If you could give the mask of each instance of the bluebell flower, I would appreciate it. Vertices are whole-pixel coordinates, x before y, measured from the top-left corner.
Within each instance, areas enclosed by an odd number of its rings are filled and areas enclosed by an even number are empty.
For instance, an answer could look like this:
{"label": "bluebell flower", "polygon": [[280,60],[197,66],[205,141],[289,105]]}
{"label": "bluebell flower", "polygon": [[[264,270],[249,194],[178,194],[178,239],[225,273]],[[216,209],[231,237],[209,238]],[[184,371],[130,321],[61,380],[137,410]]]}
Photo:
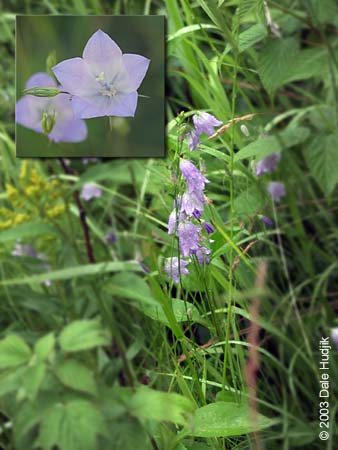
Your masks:
{"label": "bluebell flower", "polygon": [[190,256],[194,252],[198,250],[200,246],[200,235],[201,227],[189,221],[186,221],[179,224],[177,233],[179,240],[180,251],[183,257]]}
{"label": "bluebell flower", "polygon": [[281,198],[285,196],[286,194],[286,192],[284,184],[280,182],[270,182],[268,185],[267,190],[271,197],[274,202],[279,203]]}
{"label": "bluebell flower", "polygon": [[174,282],[179,283],[180,277],[180,275],[186,275],[190,273],[186,267],[189,263],[190,262],[177,257],[173,257],[168,259],[165,266],[165,269],[169,277],[173,279]]}
{"label": "bluebell flower", "polygon": [[214,132],[214,128],[218,126],[222,125],[222,122],[217,119],[212,115],[208,113],[204,112],[200,112],[202,113],[195,114],[193,117],[193,121],[196,131],[197,135],[201,135],[203,133],[208,134],[206,135],[211,136]]}
{"label": "bluebell flower", "polygon": [[198,190],[190,192],[185,192],[182,197],[181,206],[181,212],[183,212],[189,216],[193,216],[197,219],[200,218],[204,208],[205,201],[205,197],[202,191],[196,191]]}
{"label": "bluebell flower", "polygon": [[266,216],[262,216],[260,220],[261,220],[263,224],[269,228],[272,228],[274,225],[273,220]]}
{"label": "bluebell flower", "polygon": [[99,29],[89,39],[83,51],[82,57],[71,58],[61,62],[52,68],[55,75],[65,90],[73,96],[72,105],[76,116],[80,118],[87,118],[107,116],[134,117],[137,105],[138,97],[137,91],[148,69],[150,60],[141,55],[133,54],[123,54],[118,45],[105,33]]}
{"label": "bluebell flower", "polygon": [[144,273],[150,273],[150,269],[149,268],[144,262],[140,261],[139,263]]}
{"label": "bluebell flower", "polygon": [[214,232],[214,228],[212,226],[209,222],[204,222],[203,225],[204,228],[209,235],[213,233]]}
{"label": "bluebell flower", "polygon": [[84,183],[81,193],[81,197],[86,201],[88,201],[94,198],[98,198],[101,197],[102,193],[101,189],[99,187],[92,183],[86,183],[85,185]]}
{"label": "bluebell flower", "polygon": [[210,259],[209,256],[211,252],[211,250],[206,247],[200,245],[198,249],[193,251],[192,254],[194,254],[196,256],[199,263],[201,265],[210,263]]}
{"label": "bluebell flower", "polygon": [[[17,101],[15,114],[17,123],[38,133],[46,133],[50,140],[56,142],[80,142],[86,139],[87,135],[87,127],[84,121],[75,117],[70,100],[70,95],[62,93],[54,97],[39,97],[31,95],[26,95]],[[57,87],[55,81],[46,73],[37,73],[28,79],[25,88],[44,87]]]}
{"label": "bluebell flower", "polygon": [[114,244],[116,241],[117,240],[116,235],[114,232],[110,232],[106,234],[105,239],[108,245],[109,244]]}
{"label": "bluebell flower", "polygon": [[279,153],[274,153],[257,162],[255,169],[256,176],[260,176],[266,173],[269,173],[275,170],[277,166],[277,164],[280,160],[281,158],[281,154]]}
{"label": "bluebell flower", "polygon": [[37,256],[37,254],[35,250],[31,245],[27,244],[16,243],[14,248],[11,253],[14,256],[21,257],[26,255],[32,257],[32,258],[36,258]]}
{"label": "bluebell flower", "polygon": [[186,136],[188,148],[191,151],[195,150],[199,145],[201,142],[199,136],[195,130],[191,130],[193,131],[188,132]]}
{"label": "bluebell flower", "polygon": [[194,165],[194,164],[187,160],[181,160],[180,165],[180,169],[187,182],[188,190],[190,193],[194,191],[203,191],[205,187],[205,184],[209,182]]}

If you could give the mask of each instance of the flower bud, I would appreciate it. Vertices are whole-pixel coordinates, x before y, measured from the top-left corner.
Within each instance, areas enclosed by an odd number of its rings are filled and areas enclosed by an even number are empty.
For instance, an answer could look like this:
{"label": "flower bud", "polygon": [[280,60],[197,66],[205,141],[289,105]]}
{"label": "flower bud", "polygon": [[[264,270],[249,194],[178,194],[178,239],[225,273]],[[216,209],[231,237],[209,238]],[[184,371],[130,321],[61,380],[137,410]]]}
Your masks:
{"label": "flower bud", "polygon": [[23,92],[24,95],[32,95],[40,97],[53,97],[59,94],[60,92],[58,88],[52,87],[34,87],[32,88],[24,89]]}
{"label": "flower bud", "polygon": [[240,127],[241,132],[247,137],[251,134],[250,133],[247,127],[245,126],[247,125],[242,124]]}
{"label": "flower bud", "polygon": [[50,134],[54,126],[56,121],[55,118],[55,114],[53,113],[43,112],[42,116],[41,125],[44,133],[46,134]]}

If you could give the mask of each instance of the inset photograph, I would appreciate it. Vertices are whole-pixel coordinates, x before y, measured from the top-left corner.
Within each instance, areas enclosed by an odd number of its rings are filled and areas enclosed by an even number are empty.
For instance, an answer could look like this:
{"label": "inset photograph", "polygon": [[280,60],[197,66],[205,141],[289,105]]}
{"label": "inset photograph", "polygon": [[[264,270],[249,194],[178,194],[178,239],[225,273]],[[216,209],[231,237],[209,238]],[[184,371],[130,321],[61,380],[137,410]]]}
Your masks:
{"label": "inset photograph", "polygon": [[120,157],[144,157],[165,158],[165,16],[24,16],[16,17],[16,89],[17,97],[15,118],[16,122],[16,157],[32,157],[47,158],[56,157]]}

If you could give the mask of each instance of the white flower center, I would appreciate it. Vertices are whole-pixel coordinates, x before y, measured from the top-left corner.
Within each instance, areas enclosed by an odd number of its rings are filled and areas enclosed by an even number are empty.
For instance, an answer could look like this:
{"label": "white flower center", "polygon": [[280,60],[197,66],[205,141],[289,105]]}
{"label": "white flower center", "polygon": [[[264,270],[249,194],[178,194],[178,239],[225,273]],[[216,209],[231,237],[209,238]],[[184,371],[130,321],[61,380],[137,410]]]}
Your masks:
{"label": "white flower center", "polygon": [[101,95],[108,97],[113,97],[117,94],[117,90],[112,82],[107,82],[105,78],[105,74],[104,72],[100,72],[95,78],[98,83],[100,87],[100,91]]}

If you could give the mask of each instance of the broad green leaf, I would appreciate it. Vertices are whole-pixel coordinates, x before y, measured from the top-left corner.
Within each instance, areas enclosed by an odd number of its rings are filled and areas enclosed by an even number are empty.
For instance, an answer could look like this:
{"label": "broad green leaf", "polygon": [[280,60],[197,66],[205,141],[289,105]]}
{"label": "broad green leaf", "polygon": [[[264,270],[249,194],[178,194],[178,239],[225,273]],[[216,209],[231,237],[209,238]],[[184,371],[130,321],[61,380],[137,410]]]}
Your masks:
{"label": "broad green leaf", "polygon": [[56,229],[50,225],[42,222],[30,222],[28,223],[24,223],[4,231],[1,231],[0,236],[0,243],[34,237],[38,236],[53,235],[57,234]]}
{"label": "broad green leaf", "polygon": [[284,149],[298,144],[306,140],[310,133],[308,129],[304,127],[296,127],[290,126],[281,132],[274,135],[259,139],[249,144],[236,153],[234,159],[237,161],[247,158],[254,157],[261,159],[273,153],[280,152]]}
{"label": "broad green leaf", "polygon": [[36,396],[44,379],[46,371],[46,366],[44,362],[37,362],[37,361],[33,364],[28,366],[25,373],[23,377],[22,387],[20,389],[20,395],[22,398],[26,397],[33,400]]}
{"label": "broad green leaf", "polygon": [[34,352],[39,360],[46,360],[54,351],[55,341],[55,337],[53,333],[50,333],[40,338],[35,344],[34,348]]}
{"label": "broad green leaf", "polygon": [[283,85],[292,81],[307,79],[314,76],[321,76],[323,68],[326,63],[326,55],[324,49],[313,49],[299,50],[298,41],[293,38],[288,38],[284,39],[278,39],[270,40],[264,49],[261,51],[258,64],[258,71],[263,84],[266,90],[271,94],[278,88]]}
{"label": "broad green leaf", "polygon": [[187,443],[185,448],[187,449],[185,450],[212,450],[211,448],[208,444],[199,442],[195,442],[191,444]]}
{"label": "broad green leaf", "polygon": [[26,450],[32,446],[33,429],[36,428],[46,415],[48,411],[55,403],[59,401],[59,395],[53,392],[49,392],[44,395],[40,392],[35,400],[30,401],[26,401],[19,403],[17,402],[14,409],[13,420],[13,426],[15,446],[14,448],[18,450]]}
{"label": "broad green leaf", "polygon": [[268,35],[267,30],[265,26],[261,24],[256,24],[251,27],[243,32],[239,34],[239,47],[240,53],[246,50],[262,40]]}
{"label": "broad green leaf", "polygon": [[292,64],[297,52],[297,41],[293,38],[288,38],[286,39],[270,39],[265,48],[261,50],[258,63],[258,69],[260,77],[264,87],[270,94],[283,84],[286,75]]}
{"label": "broad green leaf", "polygon": [[105,290],[114,295],[130,299],[142,304],[149,306],[158,306],[158,302],[154,299],[152,295],[149,287],[144,279],[137,275],[133,273],[120,273],[112,277],[109,285],[105,287]]}
{"label": "broad green leaf", "polygon": [[[160,302],[155,299],[148,285],[144,279],[132,273],[120,273],[111,278],[111,284],[105,286],[104,290],[114,295],[118,295],[135,301],[134,306],[150,318],[160,321],[169,327],[169,323]],[[196,320],[200,317],[197,308],[191,304],[178,299],[171,299],[173,312],[177,322]]]}
{"label": "broad green leaf", "polygon": [[139,264],[132,262],[118,262],[107,262],[77,266],[59,270],[46,272],[39,275],[17,278],[1,281],[0,285],[15,285],[35,283],[41,283],[47,280],[53,281],[56,280],[72,279],[78,277],[97,275],[111,272],[130,271],[141,272],[142,270]]}
{"label": "broad green leaf", "polygon": [[113,423],[109,432],[109,439],[112,444],[111,449],[118,450],[153,450],[154,448],[151,444],[149,437],[144,427],[135,419],[126,417],[124,421],[120,420]]}
{"label": "broad green leaf", "polygon": [[307,49],[299,52],[299,53],[293,62],[288,73],[285,76],[283,83],[284,84],[299,80],[304,80],[313,77],[322,75],[323,68],[326,67],[326,63],[327,57],[323,49]]}
{"label": "broad green leaf", "polygon": [[255,415],[257,422],[254,424],[247,405],[228,402],[216,402],[200,408],[196,411],[190,435],[198,437],[204,437],[208,438],[213,437],[221,437],[234,436],[246,434],[271,426],[274,422],[274,421],[260,414]]}
{"label": "broad green leaf", "polygon": [[31,351],[27,344],[18,336],[14,335],[9,335],[0,341],[0,369],[18,366],[28,362],[32,355]]}
{"label": "broad green leaf", "polygon": [[64,385],[68,387],[76,390],[86,392],[95,395],[97,391],[96,387],[96,383],[92,372],[86,366],[79,362],[75,360],[67,360],[58,365],[56,369],[56,374],[59,379]]}
{"label": "broad green leaf", "polygon": [[14,391],[18,391],[22,383],[22,377],[26,370],[26,366],[16,367],[14,370],[13,367],[10,371],[2,372],[0,375],[0,397],[6,394]]}
{"label": "broad green leaf", "polygon": [[61,450],[92,450],[97,448],[97,436],[102,435],[106,432],[103,418],[98,410],[93,404],[88,401],[80,399],[76,399],[65,402],[60,402],[53,405],[46,413],[42,421],[38,438],[35,444],[45,450],[50,450],[56,446]]}
{"label": "broad green leaf", "polygon": [[194,407],[190,400],[183,396],[175,393],[169,393],[157,391],[141,385],[132,396],[128,399],[128,408],[130,413],[141,420],[167,421],[178,424],[184,425],[188,423],[190,417],[194,410]]}
{"label": "broad green leaf", "polygon": [[327,135],[322,134],[314,138],[304,150],[304,157],[312,175],[326,195],[330,195],[338,182],[338,170],[335,169],[338,167],[338,133]]}
{"label": "broad green leaf", "polygon": [[236,393],[232,391],[222,390],[223,391],[219,391],[216,395],[216,401],[219,401],[236,403],[236,398],[237,400],[240,395],[240,393]]}
{"label": "broad green leaf", "polygon": [[310,10],[312,18],[315,24],[316,23],[324,24],[325,23],[334,25],[338,27],[338,5],[336,0],[308,0],[311,6]]}
{"label": "broad green leaf", "polygon": [[107,330],[104,329],[100,323],[95,320],[78,320],[74,321],[64,328],[59,337],[59,340],[61,348],[64,352],[73,352],[91,349],[96,347],[109,345],[111,340]]}
{"label": "broad green leaf", "polygon": [[[196,321],[200,320],[200,315],[195,305],[191,303],[178,299],[173,298],[171,301],[173,312],[175,316],[177,322]],[[141,310],[145,313],[144,314],[153,319],[161,322],[165,325],[170,326],[166,316],[161,305],[156,306],[145,307]]]}

